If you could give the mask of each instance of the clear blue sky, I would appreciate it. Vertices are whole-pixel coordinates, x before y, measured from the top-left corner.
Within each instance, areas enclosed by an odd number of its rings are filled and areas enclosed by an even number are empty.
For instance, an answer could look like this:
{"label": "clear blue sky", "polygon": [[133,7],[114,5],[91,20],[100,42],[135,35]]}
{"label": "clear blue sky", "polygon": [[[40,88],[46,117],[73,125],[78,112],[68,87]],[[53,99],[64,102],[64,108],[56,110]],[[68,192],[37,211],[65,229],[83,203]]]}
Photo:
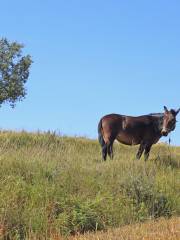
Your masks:
{"label": "clear blue sky", "polygon": [[[26,1],[22,0],[10,1],[1,1],[0,28],[1,37],[5,37],[12,41],[17,41],[25,44],[24,54],[29,53],[33,59],[33,63],[27,85],[28,94],[25,100],[17,105],[15,109],[11,109],[8,105],[3,105],[0,109],[0,127],[4,129],[19,130],[24,129],[29,131],[44,130],[55,130],[67,135],[78,135],[97,138],[97,125],[99,118],[108,113],[112,112],[130,115],[139,115],[154,112],[162,112],[164,104],[170,108],[180,108],[180,2],[176,0],[169,1],[165,0],[140,1],[128,0],[80,0],[36,0]],[[175,130],[171,135],[173,144],[180,145],[180,120]]]}

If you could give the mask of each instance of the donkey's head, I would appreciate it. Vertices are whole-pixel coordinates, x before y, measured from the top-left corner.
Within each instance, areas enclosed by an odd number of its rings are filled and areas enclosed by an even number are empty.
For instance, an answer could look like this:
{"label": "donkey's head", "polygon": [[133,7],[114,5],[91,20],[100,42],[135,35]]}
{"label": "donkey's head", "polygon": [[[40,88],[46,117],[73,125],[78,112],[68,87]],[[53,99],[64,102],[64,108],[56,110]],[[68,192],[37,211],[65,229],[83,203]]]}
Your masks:
{"label": "donkey's head", "polygon": [[177,111],[173,109],[169,110],[168,110],[166,106],[164,106],[164,109],[165,113],[164,111],[163,123],[161,133],[163,136],[167,136],[169,133],[170,132],[174,130],[176,126],[176,115],[179,113],[180,109],[180,107]]}

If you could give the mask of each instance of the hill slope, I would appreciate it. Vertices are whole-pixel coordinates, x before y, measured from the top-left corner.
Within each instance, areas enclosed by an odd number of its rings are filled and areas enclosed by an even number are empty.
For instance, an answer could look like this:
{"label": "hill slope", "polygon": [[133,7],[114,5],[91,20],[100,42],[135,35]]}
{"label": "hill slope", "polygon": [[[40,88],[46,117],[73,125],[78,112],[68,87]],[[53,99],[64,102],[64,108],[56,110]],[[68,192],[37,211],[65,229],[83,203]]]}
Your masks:
{"label": "hill slope", "polygon": [[139,162],[134,157],[137,150],[137,147],[127,147],[119,144],[115,144],[115,157],[113,161],[109,160],[102,162],[101,158],[100,147],[97,141],[80,138],[76,138],[60,137],[50,133],[43,134],[37,133],[35,134],[23,132],[19,133],[9,132],[0,132],[0,139],[0,232],[11,238],[28,237],[35,237],[48,238],[54,234],[61,234],[66,235],[87,232],[85,231],[103,230],[110,227],[118,227],[126,224],[130,224],[160,217],[169,217],[180,214],[178,177],[180,162],[180,147],[170,147],[160,144],[153,147],[149,160],[145,163],[142,158]]}

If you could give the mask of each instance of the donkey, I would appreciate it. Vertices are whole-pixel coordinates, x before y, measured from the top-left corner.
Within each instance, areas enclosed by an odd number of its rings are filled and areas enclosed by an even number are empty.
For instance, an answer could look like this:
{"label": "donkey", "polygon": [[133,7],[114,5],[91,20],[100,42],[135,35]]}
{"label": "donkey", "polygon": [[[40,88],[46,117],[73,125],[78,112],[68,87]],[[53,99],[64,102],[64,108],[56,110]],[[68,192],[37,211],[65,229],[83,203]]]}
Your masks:
{"label": "donkey", "polygon": [[112,114],[106,115],[100,119],[98,126],[98,136],[99,142],[102,148],[102,156],[103,160],[106,160],[108,154],[111,159],[113,159],[113,143],[115,139],[124,144],[129,145],[136,145],[140,144],[136,157],[137,159],[141,158],[143,151],[144,153],[144,157],[145,161],[148,159],[151,148],[153,144],[157,143],[159,139],[163,136],[167,136],[170,132],[174,130],[176,126],[176,117],[180,110],[180,107],[177,111],[173,109],[169,110],[164,105],[164,113],[154,113],[140,116],[136,117],[116,114]]}

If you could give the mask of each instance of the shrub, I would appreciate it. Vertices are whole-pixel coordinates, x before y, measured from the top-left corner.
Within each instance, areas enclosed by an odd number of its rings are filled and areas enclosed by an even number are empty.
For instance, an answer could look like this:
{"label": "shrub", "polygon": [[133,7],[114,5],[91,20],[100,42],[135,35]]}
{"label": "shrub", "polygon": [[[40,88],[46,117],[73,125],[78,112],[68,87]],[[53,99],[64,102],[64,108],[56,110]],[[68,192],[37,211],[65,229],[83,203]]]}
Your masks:
{"label": "shrub", "polygon": [[131,176],[125,181],[121,185],[125,193],[129,198],[133,200],[133,204],[135,208],[135,213],[137,220],[143,220],[149,218],[155,218],[163,216],[171,216],[172,213],[171,204],[166,195],[156,188],[155,183],[155,178],[151,175],[152,176],[147,176],[140,174],[135,176]]}

